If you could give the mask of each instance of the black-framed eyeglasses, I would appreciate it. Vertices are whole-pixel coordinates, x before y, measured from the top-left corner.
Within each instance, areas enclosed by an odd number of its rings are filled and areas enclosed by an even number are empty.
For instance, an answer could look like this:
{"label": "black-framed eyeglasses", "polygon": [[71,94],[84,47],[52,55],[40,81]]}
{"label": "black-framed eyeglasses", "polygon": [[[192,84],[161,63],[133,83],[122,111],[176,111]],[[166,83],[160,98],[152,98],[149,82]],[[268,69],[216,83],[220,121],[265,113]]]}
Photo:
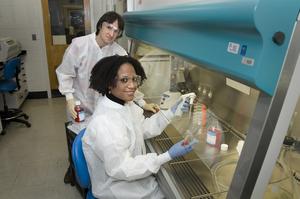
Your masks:
{"label": "black-framed eyeglasses", "polygon": [[121,84],[126,85],[131,81],[136,85],[139,86],[141,85],[142,80],[141,76],[138,75],[131,77],[126,76],[118,77],[115,79],[121,82]]}

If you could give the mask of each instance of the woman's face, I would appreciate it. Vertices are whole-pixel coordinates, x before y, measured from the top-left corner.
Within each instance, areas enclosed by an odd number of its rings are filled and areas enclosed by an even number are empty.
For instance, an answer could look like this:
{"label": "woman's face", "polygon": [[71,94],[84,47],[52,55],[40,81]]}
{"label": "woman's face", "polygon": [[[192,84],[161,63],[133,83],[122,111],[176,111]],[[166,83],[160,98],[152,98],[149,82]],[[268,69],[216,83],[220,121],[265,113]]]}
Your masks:
{"label": "woman's face", "polygon": [[120,67],[117,74],[115,87],[110,87],[111,94],[120,99],[124,100],[125,102],[132,101],[134,98],[134,94],[136,90],[140,84],[141,80],[141,77],[137,75],[132,65],[128,63],[123,63]]}

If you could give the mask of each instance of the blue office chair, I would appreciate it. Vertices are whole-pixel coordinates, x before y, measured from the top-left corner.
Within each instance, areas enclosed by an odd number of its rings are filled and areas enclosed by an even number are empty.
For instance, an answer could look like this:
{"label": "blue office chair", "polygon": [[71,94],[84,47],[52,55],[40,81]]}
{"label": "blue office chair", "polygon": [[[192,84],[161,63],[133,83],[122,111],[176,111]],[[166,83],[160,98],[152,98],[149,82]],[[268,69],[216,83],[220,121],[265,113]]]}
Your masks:
{"label": "blue office chair", "polygon": [[72,145],[72,158],[75,170],[75,173],[77,181],[81,188],[86,189],[87,189],[86,199],[97,199],[92,195],[91,188],[91,183],[89,174],[86,161],[84,155],[82,148],[82,142],[81,140],[85,132],[85,129],[84,129],[82,130],[81,130],[77,136],[76,136]]}
{"label": "blue office chair", "polygon": [[[19,109],[8,108],[5,97],[5,93],[12,93],[18,89],[20,89],[18,77],[18,75],[20,71],[21,66],[21,62],[20,57],[16,57],[7,61],[4,65],[3,72],[3,76],[1,80],[0,81],[0,91],[2,95],[4,108],[3,106],[3,111],[0,111],[1,120],[4,127],[10,122],[17,122],[22,123],[29,127],[32,125],[27,121],[29,117]],[[23,117],[25,119],[19,119]]]}

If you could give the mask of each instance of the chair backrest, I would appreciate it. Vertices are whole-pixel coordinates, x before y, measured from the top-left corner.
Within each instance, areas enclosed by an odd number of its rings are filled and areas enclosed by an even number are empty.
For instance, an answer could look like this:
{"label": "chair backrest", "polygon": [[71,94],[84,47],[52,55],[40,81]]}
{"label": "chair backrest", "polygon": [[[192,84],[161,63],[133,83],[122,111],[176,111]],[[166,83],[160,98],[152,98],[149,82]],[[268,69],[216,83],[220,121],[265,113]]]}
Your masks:
{"label": "chair backrest", "polygon": [[72,156],[73,162],[75,169],[76,177],[79,184],[82,188],[90,188],[90,178],[88,170],[86,161],[84,155],[82,147],[82,142],[81,140],[85,132],[85,129],[84,129],[79,132],[79,133],[75,138],[72,145]]}
{"label": "chair backrest", "polygon": [[20,57],[16,57],[14,58],[13,58],[7,61],[4,66],[4,71],[3,75],[4,79],[8,79],[7,80],[14,78],[15,76],[16,78],[17,72],[19,69],[21,65],[21,61]]}

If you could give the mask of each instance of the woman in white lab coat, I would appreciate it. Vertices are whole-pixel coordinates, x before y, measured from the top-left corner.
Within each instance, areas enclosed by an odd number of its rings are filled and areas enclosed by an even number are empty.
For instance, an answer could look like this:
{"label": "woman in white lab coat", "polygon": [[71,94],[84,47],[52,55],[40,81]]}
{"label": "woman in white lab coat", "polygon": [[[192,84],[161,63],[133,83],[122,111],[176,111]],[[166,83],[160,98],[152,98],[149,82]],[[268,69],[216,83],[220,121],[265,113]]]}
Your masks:
{"label": "woman in white lab coat", "polygon": [[[150,153],[146,153],[144,139],[150,138],[159,135],[169,123],[177,109],[179,103],[176,103],[170,110],[158,112],[148,119],[143,116],[143,110],[133,102],[135,92],[138,87],[146,77],[143,69],[140,63],[131,57],[114,55],[116,56],[107,57],[99,61],[92,70],[90,87],[95,90],[104,95],[104,97],[100,98],[95,111],[82,139],[83,143],[83,149],[91,179],[93,195],[98,198],[125,198],[132,199],[151,198],[155,199],[164,198],[152,173],[157,173],[161,165],[169,161],[173,158],[186,154],[192,150],[192,143],[184,146],[181,142],[172,146],[169,151],[162,154]],[[183,110],[187,111],[189,106],[186,102]]]}

